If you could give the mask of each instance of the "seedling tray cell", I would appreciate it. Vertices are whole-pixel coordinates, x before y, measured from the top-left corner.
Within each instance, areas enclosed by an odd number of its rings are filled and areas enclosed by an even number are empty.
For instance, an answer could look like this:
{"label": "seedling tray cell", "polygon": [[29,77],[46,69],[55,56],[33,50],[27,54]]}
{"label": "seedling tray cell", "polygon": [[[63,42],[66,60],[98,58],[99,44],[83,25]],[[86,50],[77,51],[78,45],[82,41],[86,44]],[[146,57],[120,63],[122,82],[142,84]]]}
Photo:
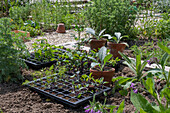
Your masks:
{"label": "seedling tray cell", "polygon": [[[47,77],[43,77],[43,78],[35,80],[36,81],[32,81],[26,84],[26,86],[27,86],[36,91],[39,93],[40,93],[44,95],[57,101],[70,106],[73,107],[77,107],[83,104],[84,103],[88,102],[88,101],[93,99],[93,96],[95,93],[96,97],[97,97],[103,94],[103,92],[108,92],[111,88],[104,86],[103,87],[103,88],[98,90],[98,91],[94,93],[87,91],[82,92],[80,97],[75,96],[75,92],[73,92],[73,88],[70,86],[72,86],[71,83],[65,82],[62,84],[67,84],[66,86],[60,87],[58,87],[62,85],[61,83],[57,83],[54,85],[49,87],[44,88],[44,85],[45,81],[43,80],[47,79]],[[57,74],[53,74],[55,75],[50,75],[50,77],[55,76],[57,76]],[[68,74],[67,76],[69,76]]]}

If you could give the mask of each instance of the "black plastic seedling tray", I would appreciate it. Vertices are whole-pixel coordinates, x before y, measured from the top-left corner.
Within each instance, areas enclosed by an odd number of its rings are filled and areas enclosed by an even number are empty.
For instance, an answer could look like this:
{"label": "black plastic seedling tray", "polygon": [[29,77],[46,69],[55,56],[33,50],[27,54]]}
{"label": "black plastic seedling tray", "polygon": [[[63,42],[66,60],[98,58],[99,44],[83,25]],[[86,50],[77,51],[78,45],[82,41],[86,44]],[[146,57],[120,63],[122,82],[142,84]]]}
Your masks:
{"label": "black plastic seedling tray", "polygon": [[[48,88],[44,88],[44,83],[46,83],[48,82],[44,80],[47,80],[47,77],[44,77],[40,79],[35,80],[37,81],[32,81],[26,84],[28,86],[32,89],[48,97],[56,100],[57,101],[70,106],[73,107],[77,107],[83,104],[84,103],[88,102],[88,101],[93,99],[93,96],[95,93],[96,97],[97,97],[103,94],[103,92],[106,92],[110,90],[111,88],[104,86],[103,87],[103,88],[98,90],[97,92],[93,93],[86,91],[85,91],[81,93],[81,97],[79,98],[77,98],[77,95],[76,97],[72,87],[70,86],[72,86],[71,82],[67,82],[61,83],[58,82],[51,88],[52,87]],[[66,85],[61,88],[60,86],[64,84],[68,84]],[[57,74],[53,75],[50,75],[56,77],[57,79]]]}
{"label": "black plastic seedling tray", "polygon": [[[58,61],[55,60],[53,61],[42,62],[37,60],[31,55],[30,57],[26,59],[22,59],[27,65],[29,68],[36,70],[41,69],[47,67],[49,67]],[[57,49],[63,52],[69,52],[63,49]],[[57,52],[54,58],[56,57],[57,58],[58,57]]]}

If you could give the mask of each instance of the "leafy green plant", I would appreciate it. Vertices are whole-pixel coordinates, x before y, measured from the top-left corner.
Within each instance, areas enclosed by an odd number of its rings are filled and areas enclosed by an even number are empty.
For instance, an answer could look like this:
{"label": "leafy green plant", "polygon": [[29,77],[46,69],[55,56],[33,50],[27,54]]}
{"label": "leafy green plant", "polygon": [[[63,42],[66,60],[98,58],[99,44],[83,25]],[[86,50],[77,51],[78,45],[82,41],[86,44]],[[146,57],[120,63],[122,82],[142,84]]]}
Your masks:
{"label": "leafy green plant", "polygon": [[31,37],[34,37],[35,36],[44,34],[42,30],[38,28],[36,28],[32,27],[28,25],[26,26],[22,26],[18,28],[18,29],[29,32]]}
{"label": "leafy green plant", "polygon": [[[104,46],[99,50],[98,55],[99,60],[92,59],[96,62],[92,62],[91,65],[91,67],[94,68],[95,66],[99,66],[100,70],[100,71],[104,71],[103,70],[107,62],[109,62],[110,58],[111,60],[112,54],[107,54],[107,48]],[[113,67],[115,64],[115,62],[112,62]],[[114,60],[119,61],[119,59],[117,58]]]}
{"label": "leafy green plant", "polygon": [[149,73],[150,72],[154,74],[156,73],[160,73],[158,74],[162,75],[166,82],[167,87],[169,87],[170,85],[169,81],[170,79],[170,70],[168,73],[165,69],[166,63],[168,59],[170,56],[170,48],[167,47],[163,45],[159,42],[158,45],[159,47],[165,51],[166,51],[166,54],[165,52],[160,60],[160,62],[155,58],[151,61],[152,60],[148,60],[148,64],[149,62],[150,66],[152,62],[155,62],[156,63],[158,68],[152,69],[147,72]]}
{"label": "leafy green plant", "polygon": [[80,50],[81,45],[84,39],[81,38],[81,32],[85,31],[84,30],[84,27],[81,25],[77,26],[79,25],[76,25],[74,30],[78,33],[78,36],[77,36],[74,34],[72,34],[72,35],[77,42],[78,40],[77,49]]}
{"label": "leafy green plant", "polygon": [[113,82],[118,81],[116,84],[117,85],[123,87],[124,89],[125,90],[130,87],[131,83],[135,81],[136,82],[140,82],[141,80],[144,76],[146,72],[144,74],[143,71],[144,69],[147,64],[147,62],[153,55],[153,53],[149,54],[151,55],[149,56],[142,62],[141,61],[141,53],[138,53],[136,56],[136,60],[128,58],[127,56],[120,52],[119,53],[125,60],[124,64],[125,64],[134,72],[136,76],[132,77],[121,77],[123,76],[116,77],[112,79]]}
{"label": "leafy green plant", "polygon": [[50,45],[47,41],[46,39],[37,39],[35,43],[33,43],[33,45],[31,46],[33,46],[35,58],[39,60],[39,61],[44,60],[50,60],[50,61],[54,60],[53,57],[54,59],[55,52],[59,51],[57,49],[56,51],[56,46],[54,45]]}
{"label": "leafy green plant", "polygon": [[[147,78],[147,81],[143,80],[143,83],[145,87],[147,92],[148,92],[155,98],[158,103],[158,105],[155,104],[157,103],[152,103],[152,104],[147,100],[140,94],[139,93],[137,94],[132,91],[131,92],[131,101],[136,108],[138,112],[139,110],[142,113],[148,112],[150,113],[154,112],[159,113],[166,113],[170,112],[169,104],[170,102],[170,89],[167,87],[163,89],[162,88],[160,95],[155,89],[155,87],[153,78]],[[166,102],[164,105],[161,101],[165,96]]]}
{"label": "leafy green plant", "polygon": [[136,10],[129,8],[131,7],[130,2],[129,0],[95,0],[89,3],[90,6],[85,10],[84,11],[85,19],[87,20],[86,25],[89,26],[94,29],[98,32],[102,30],[103,29],[107,29],[106,32],[108,34],[114,34],[114,33],[119,31],[120,32],[124,35],[126,34],[132,38],[133,38],[135,34],[134,31],[133,32],[136,16],[137,11],[134,11]]}
{"label": "leafy green plant", "polygon": [[[130,49],[132,50],[134,55],[137,55],[138,53],[142,53],[141,60],[142,58],[142,60],[147,58],[147,56],[149,56],[153,51],[154,55],[152,56],[158,58],[156,59],[161,59],[162,56],[165,52],[161,49],[157,47],[158,46],[154,44],[153,41],[152,42],[148,42],[146,43],[142,46],[138,47],[137,45],[133,45]],[[168,46],[169,41],[167,39],[163,41],[163,45]],[[166,66],[169,66],[170,64],[170,59],[169,57],[166,63]]]}
{"label": "leafy green plant", "polygon": [[136,60],[130,59],[125,55],[123,53],[119,52],[119,53],[125,60],[124,64],[128,65],[129,68],[135,73],[136,77],[134,77],[138,80],[140,80],[143,76],[144,74],[142,72],[144,69],[146,65],[148,60],[153,56],[153,53],[150,54],[143,62],[142,64],[141,61],[141,53],[138,53],[136,56]]}
{"label": "leafy green plant", "polygon": [[86,33],[93,35],[93,38],[97,38],[95,39],[100,40],[102,37],[102,35],[106,29],[104,29],[101,31],[100,32],[98,35],[96,34],[94,29],[90,28],[86,28]]}
{"label": "leafy green plant", "polygon": [[170,37],[170,25],[169,27],[170,23],[170,17],[167,15],[170,13],[162,13],[164,14],[160,14],[164,17],[158,21],[156,27],[156,34],[157,38],[165,39],[169,39]]}
{"label": "leafy green plant", "polygon": [[[107,36],[109,41],[112,42],[116,42],[118,44],[119,43],[121,39],[127,37],[125,38],[129,37],[127,35],[121,36],[121,33],[119,32],[115,32],[115,36],[117,37],[112,36],[114,37],[110,36],[112,35],[106,34],[102,36]],[[127,46],[129,45],[126,43],[122,43],[125,44]]]}
{"label": "leafy green plant", "polygon": [[0,108],[0,113],[4,113],[3,112]]}
{"label": "leafy green plant", "polygon": [[[104,103],[105,104],[99,103],[101,102],[96,102],[95,98],[95,94],[93,97],[93,101],[91,102],[90,100],[90,105],[89,105],[85,107],[84,108],[86,113],[113,113],[113,111],[116,107],[117,109],[117,106],[111,105],[106,105],[106,97]],[[115,112],[119,113],[123,113],[124,105],[124,101],[122,101],[117,111]]]}
{"label": "leafy green plant", "polygon": [[22,40],[18,37],[15,36],[15,34],[11,35],[10,23],[10,19],[8,18],[1,18],[0,21],[0,55],[0,82],[8,82],[10,81],[15,82],[19,82],[17,81],[22,80],[22,77],[20,69],[26,67],[25,64],[19,57],[25,53],[27,53],[26,47]]}
{"label": "leafy green plant", "polygon": [[31,9],[30,5],[28,3],[26,4],[24,5],[26,6],[22,6],[16,5],[12,7],[10,7],[9,11],[9,15],[11,19],[13,19],[16,24],[19,24],[19,20],[22,19],[24,21],[26,21],[27,20],[30,13]]}

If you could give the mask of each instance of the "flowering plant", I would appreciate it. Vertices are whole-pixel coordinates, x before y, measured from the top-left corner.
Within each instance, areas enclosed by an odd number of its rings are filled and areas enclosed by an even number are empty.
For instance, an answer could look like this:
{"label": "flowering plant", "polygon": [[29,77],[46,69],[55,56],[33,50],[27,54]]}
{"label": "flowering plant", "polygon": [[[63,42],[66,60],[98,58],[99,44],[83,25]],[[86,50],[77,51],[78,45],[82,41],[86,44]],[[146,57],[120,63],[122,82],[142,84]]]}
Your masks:
{"label": "flowering plant", "polygon": [[129,68],[135,73],[136,77],[134,77],[138,80],[140,80],[143,76],[145,74],[142,73],[144,69],[147,64],[147,62],[153,55],[153,53],[152,53],[142,62],[141,63],[141,58],[142,54],[140,53],[136,55],[136,60],[131,59],[127,57],[127,56],[120,52],[119,53],[125,60],[124,64],[128,65]]}
{"label": "flowering plant", "polygon": [[[152,77],[148,77],[147,80],[143,80],[143,84],[146,89],[146,92],[148,92],[154,97],[158,104],[158,106],[156,103],[152,102],[152,104],[147,100],[139,93],[138,94],[133,91],[131,91],[131,101],[136,108],[137,111],[140,111],[140,113],[148,112],[149,113],[153,112],[158,113],[166,113],[170,112],[170,106],[169,108],[170,102],[170,89],[167,87],[163,89],[162,89],[160,93],[155,89],[155,86],[153,76]],[[162,103],[162,99],[165,98],[166,100],[166,102],[164,103]]]}
{"label": "flowering plant", "polygon": [[138,81],[138,82],[144,77],[142,76],[146,74],[142,72],[147,64],[147,62],[153,55],[153,53],[149,54],[151,55],[147,57],[149,58],[146,58],[142,63],[141,60],[141,55],[142,57],[141,53],[137,54],[136,56],[136,60],[128,58],[127,56],[120,52],[119,53],[125,60],[124,64],[128,65],[129,68],[134,72],[136,76],[132,77],[126,77],[120,76],[113,78],[112,77],[112,82],[118,81],[117,84],[117,85],[121,85],[121,87],[123,87],[125,89],[129,88],[131,84],[133,81]]}
{"label": "flowering plant", "polygon": [[149,72],[153,74],[159,73],[159,75],[163,75],[158,77],[160,77],[164,79],[165,79],[167,87],[169,87],[170,85],[170,81],[169,83],[170,77],[170,70],[169,72],[165,70],[165,66],[169,57],[170,57],[170,49],[169,48],[164,46],[160,43],[158,43],[158,45],[161,49],[165,51],[167,53],[164,53],[160,61],[156,58],[154,57],[149,60],[147,60],[148,64],[151,65],[152,63],[156,63],[156,64],[158,68],[152,69],[149,71],[148,70],[148,74]]}

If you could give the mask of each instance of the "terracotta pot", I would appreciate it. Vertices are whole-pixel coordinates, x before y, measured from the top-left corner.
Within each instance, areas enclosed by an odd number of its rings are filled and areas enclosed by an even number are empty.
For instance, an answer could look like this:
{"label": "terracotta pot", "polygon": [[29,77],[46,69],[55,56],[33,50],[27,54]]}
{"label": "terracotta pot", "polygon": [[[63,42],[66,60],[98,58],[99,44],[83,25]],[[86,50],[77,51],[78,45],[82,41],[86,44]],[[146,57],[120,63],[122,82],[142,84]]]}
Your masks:
{"label": "terracotta pot", "polygon": [[99,51],[97,50],[103,46],[105,46],[105,43],[108,41],[106,39],[98,40],[96,39],[92,39],[90,43],[90,49],[92,50],[94,50]]}
{"label": "terracotta pot", "polygon": [[90,73],[92,73],[92,76],[96,79],[100,79],[98,78],[104,77],[104,81],[105,81],[109,82],[103,85],[109,86],[112,80],[112,78],[115,72],[115,69],[114,68],[110,68],[110,70],[108,71],[101,71],[95,70],[91,68],[90,69]]}
{"label": "terracotta pot", "polygon": [[57,29],[57,31],[55,32],[61,33],[65,33],[65,27],[64,23],[59,23]]}
{"label": "terracotta pot", "polygon": [[[23,34],[27,33],[26,37],[31,37],[30,36],[30,33],[25,31],[18,30],[14,30],[11,32],[20,33],[25,33]],[[25,37],[19,37],[22,38],[24,42],[30,41],[27,39],[25,39]]]}
{"label": "terracotta pot", "polygon": [[121,59],[122,57],[121,56],[118,52],[118,51],[123,52],[124,48],[125,50],[126,45],[124,44],[119,43],[119,44],[114,43],[110,42],[108,42],[108,45],[107,43],[109,50],[110,48],[110,53],[112,54],[114,58],[118,58],[117,57]]}
{"label": "terracotta pot", "polygon": [[[16,30],[15,30],[11,32],[20,33],[26,33],[26,31]],[[28,31],[26,37],[30,37],[30,33]]]}

